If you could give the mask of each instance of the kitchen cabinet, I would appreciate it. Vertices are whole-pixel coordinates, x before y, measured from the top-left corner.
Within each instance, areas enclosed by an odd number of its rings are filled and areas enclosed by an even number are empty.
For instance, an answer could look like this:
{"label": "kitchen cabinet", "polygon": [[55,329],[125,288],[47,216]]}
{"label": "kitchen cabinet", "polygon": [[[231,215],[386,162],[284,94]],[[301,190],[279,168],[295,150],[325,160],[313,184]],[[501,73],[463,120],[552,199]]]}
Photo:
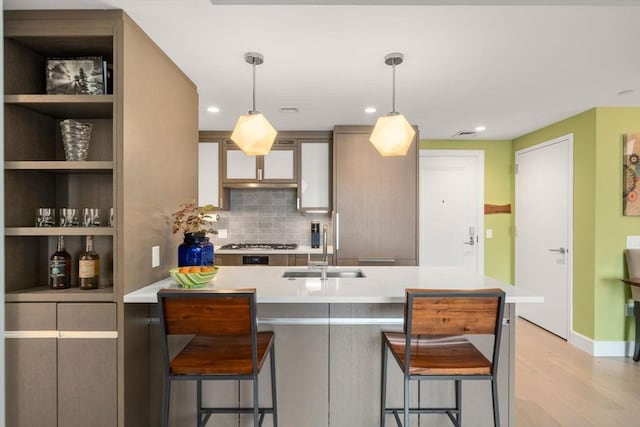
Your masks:
{"label": "kitchen cabinet", "polygon": [[329,212],[331,209],[331,199],[330,195],[331,185],[331,136],[330,134],[323,138],[309,138],[299,139],[299,152],[300,174],[298,185],[298,210],[304,212]]}
{"label": "kitchen cabinet", "polygon": [[8,303],[5,308],[6,318],[6,347],[7,370],[7,425],[18,427],[43,426],[62,426],[66,427],[85,426],[108,427],[116,425],[117,409],[116,374],[116,309],[114,303]]}
{"label": "kitchen cabinet", "polygon": [[221,142],[214,139],[203,143],[204,138],[201,131],[199,140],[198,163],[198,205],[202,206],[210,204],[223,210],[225,203],[223,195],[220,186],[220,170],[219,165]]}
{"label": "kitchen cabinet", "polygon": [[223,183],[228,185],[239,184],[289,184],[294,187],[297,183],[298,172],[297,155],[298,145],[294,139],[278,138],[274,143],[269,153],[263,156],[249,156],[243,153],[232,140],[226,140],[223,145]]}
{"label": "kitchen cabinet", "polygon": [[334,255],[337,265],[417,265],[418,231],[418,132],[406,156],[394,157],[382,157],[369,141],[372,126],[335,126],[333,134],[333,193],[334,221]]}
{"label": "kitchen cabinet", "polygon": [[[163,257],[160,267],[150,267],[150,248],[167,244],[172,232],[164,214],[188,198],[196,198],[198,145],[197,92],[195,86],[122,10],[32,10],[4,12],[5,96],[4,100],[5,252],[6,313],[13,312],[21,322],[8,325],[15,334],[7,340],[8,404],[8,426],[100,426],[148,425],[149,413],[141,410],[145,404],[133,390],[149,378],[146,370],[125,368],[140,358],[148,359],[143,345],[125,340],[128,323],[122,301],[124,294],[166,276],[166,271],[176,264],[176,255]],[[100,56],[112,66],[113,80],[109,94],[89,95],[46,94],[46,58]],[[101,227],[35,227],[35,214],[38,207],[101,208]],[[68,118],[93,124],[87,161],[65,160],[59,122]],[[64,235],[66,247],[73,259],[72,288],[63,290],[48,289],[48,258],[55,251],[57,235]],[[78,257],[86,235],[94,235],[94,248],[100,256],[100,289],[79,291],[76,281]],[[114,208],[114,226],[108,225],[109,209]],[[176,254],[173,242],[169,253]]]}

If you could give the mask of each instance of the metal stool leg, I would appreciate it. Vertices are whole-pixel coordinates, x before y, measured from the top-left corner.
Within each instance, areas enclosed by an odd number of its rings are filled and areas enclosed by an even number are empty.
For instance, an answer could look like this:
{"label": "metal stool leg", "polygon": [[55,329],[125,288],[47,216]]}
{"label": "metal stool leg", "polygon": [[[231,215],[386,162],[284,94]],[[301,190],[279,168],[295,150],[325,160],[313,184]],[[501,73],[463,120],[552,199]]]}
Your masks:
{"label": "metal stool leg", "polygon": [[491,380],[492,394],[493,405],[494,425],[496,427],[500,427],[500,418],[498,402],[498,394],[497,390],[498,386],[495,374]]}
{"label": "metal stool leg", "polygon": [[197,395],[196,399],[197,411],[197,425],[198,427],[202,427],[204,426],[202,416],[202,381],[198,379],[199,380],[196,380]]}
{"label": "metal stool leg", "polygon": [[270,366],[271,370],[271,382],[272,404],[273,410],[272,414],[273,422],[273,427],[278,427],[277,409],[276,384],[276,380],[275,357],[275,352],[274,348],[276,343],[273,343],[271,349],[270,354],[271,362]]}
{"label": "metal stool leg", "polygon": [[[404,427],[409,427],[410,425],[409,412],[409,384],[408,371],[404,376]],[[409,367],[405,367],[405,371],[409,369]]]}
{"label": "metal stool leg", "polygon": [[162,427],[168,427],[169,423],[169,417],[170,395],[171,381],[169,377],[165,377],[163,398],[162,419]]}
{"label": "metal stool leg", "polygon": [[385,427],[386,415],[386,389],[387,367],[387,349],[386,342],[383,338],[382,347],[382,351],[381,358],[382,362],[381,373],[381,392],[380,415],[380,427]]}
{"label": "metal stool leg", "polygon": [[458,411],[456,419],[457,421],[457,427],[462,426],[462,381],[460,380],[455,380],[455,384],[456,404],[456,408]]}
{"label": "metal stool leg", "polygon": [[259,415],[258,386],[258,378],[257,373],[254,377],[253,382],[253,420],[254,427],[259,427]]}

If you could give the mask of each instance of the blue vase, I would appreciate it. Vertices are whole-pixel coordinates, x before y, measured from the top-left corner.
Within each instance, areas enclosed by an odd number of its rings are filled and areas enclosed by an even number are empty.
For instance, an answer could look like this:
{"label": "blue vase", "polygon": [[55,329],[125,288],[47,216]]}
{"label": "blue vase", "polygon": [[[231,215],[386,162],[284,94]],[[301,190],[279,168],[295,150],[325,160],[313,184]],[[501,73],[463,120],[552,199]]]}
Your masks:
{"label": "blue vase", "polygon": [[184,233],[184,242],[180,244],[178,248],[178,267],[189,266],[214,266],[214,246],[205,235],[204,233]]}

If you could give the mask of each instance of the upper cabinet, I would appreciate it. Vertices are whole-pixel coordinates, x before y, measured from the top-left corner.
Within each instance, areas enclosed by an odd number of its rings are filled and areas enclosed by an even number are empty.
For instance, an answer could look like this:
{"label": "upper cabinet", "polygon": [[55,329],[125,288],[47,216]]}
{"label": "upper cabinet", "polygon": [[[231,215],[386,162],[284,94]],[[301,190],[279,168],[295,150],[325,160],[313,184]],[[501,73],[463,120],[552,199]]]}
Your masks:
{"label": "upper cabinet", "polygon": [[290,184],[294,187],[297,182],[298,165],[296,161],[297,157],[298,144],[295,140],[286,138],[278,138],[274,143],[269,153],[263,156],[249,156],[244,154],[231,139],[225,141],[223,147],[223,184],[231,185],[236,184]]}
{"label": "upper cabinet", "polygon": [[299,153],[300,175],[298,183],[298,210],[305,212],[329,212],[331,209],[331,197],[330,193],[331,185],[331,134],[328,132],[326,136],[319,135],[315,138],[302,138],[298,140],[299,146]]}
{"label": "upper cabinet", "polygon": [[230,131],[199,131],[198,185],[199,205],[211,204],[221,209],[229,209],[230,188],[295,188],[297,192],[297,209],[301,212],[329,212],[331,208],[331,193],[332,131],[286,131],[280,132],[269,153],[263,156],[247,156],[229,139]]}

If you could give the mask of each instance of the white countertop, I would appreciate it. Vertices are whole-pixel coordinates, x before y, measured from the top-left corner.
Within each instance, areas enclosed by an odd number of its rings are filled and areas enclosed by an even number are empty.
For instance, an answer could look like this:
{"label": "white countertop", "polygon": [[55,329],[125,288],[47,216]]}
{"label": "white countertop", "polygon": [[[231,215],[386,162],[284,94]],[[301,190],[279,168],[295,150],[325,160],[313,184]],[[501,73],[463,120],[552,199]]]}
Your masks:
{"label": "white countertop", "polygon": [[[322,254],[322,247],[318,248],[311,248],[311,246],[305,245],[300,245],[295,249],[220,249],[221,245],[215,245],[214,250],[215,254],[254,255],[290,255],[301,254],[299,255],[314,254]],[[333,246],[328,245],[328,254],[333,254]]]}
{"label": "white countertop", "polygon": [[[366,278],[345,278],[321,280],[317,278],[303,278],[289,279],[281,277],[285,270],[308,270],[304,267],[230,266],[221,266],[217,275],[206,287],[213,289],[257,288],[257,303],[404,303],[405,288],[477,289],[498,287],[506,291],[506,303],[543,303],[543,297],[492,278],[451,268],[435,267],[330,267],[329,271],[360,269],[364,272]],[[125,303],[157,303],[156,293],[163,288],[179,288],[176,283],[169,277],[123,296]]]}

